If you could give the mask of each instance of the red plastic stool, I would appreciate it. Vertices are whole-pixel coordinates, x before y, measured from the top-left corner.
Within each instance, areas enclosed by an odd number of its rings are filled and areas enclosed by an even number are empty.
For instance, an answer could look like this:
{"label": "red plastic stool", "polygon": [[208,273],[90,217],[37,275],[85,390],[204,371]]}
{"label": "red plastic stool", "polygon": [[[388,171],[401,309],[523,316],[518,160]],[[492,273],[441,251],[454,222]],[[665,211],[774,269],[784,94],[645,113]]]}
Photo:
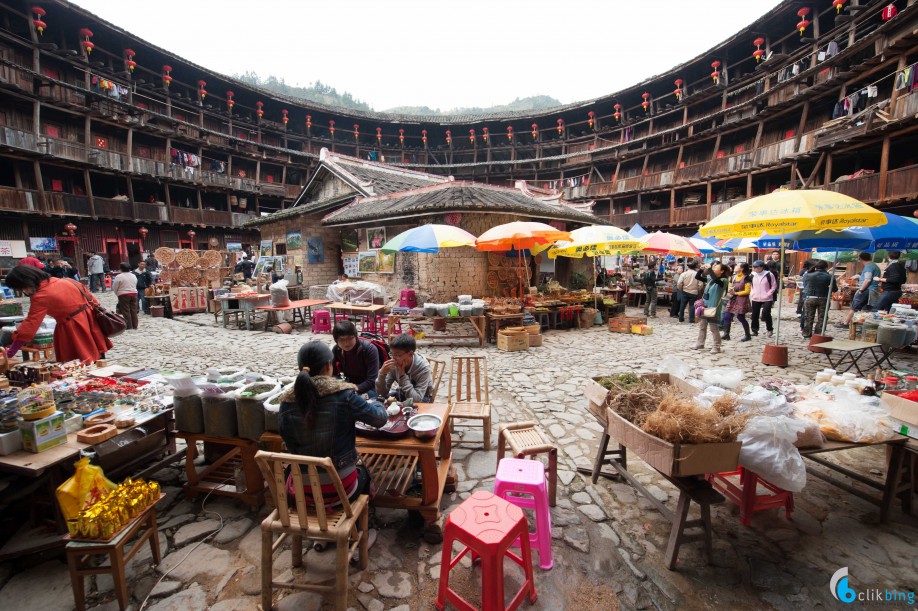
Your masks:
{"label": "red plastic stool", "polygon": [[[439,588],[435,606],[442,611],[448,601],[463,611],[472,611],[476,609],[449,587],[449,573],[471,549],[473,561],[480,556],[482,564],[482,611],[504,610],[504,586],[503,559],[507,556],[521,566],[525,573],[524,584],[505,610],[509,611],[518,608],[528,593],[530,604],[536,601],[537,595],[534,583],[528,525],[525,515],[520,508],[486,491],[477,491],[451,512],[445,523]],[[516,555],[509,550],[518,537],[521,545],[521,556]],[[454,540],[465,546],[453,559],[452,550]]]}
{"label": "red plastic stool", "polygon": [[312,313],[312,333],[328,332],[332,332],[331,320],[329,311],[325,310],[318,310]]}
{"label": "red plastic stool", "polygon": [[[737,471],[708,474],[707,478],[713,487],[739,506],[741,523],[749,527],[754,512],[776,507],[785,507],[786,519],[791,520],[791,514],[794,508],[794,500],[793,493],[779,488],[752,472],[740,466]],[[758,494],[758,486],[763,487],[772,494]],[[739,477],[739,485],[729,478]]]}
{"label": "red plastic stool", "polygon": [[[389,319],[388,316],[384,317],[377,316],[376,321],[380,336],[381,335],[386,336],[388,332],[388,323]],[[400,317],[396,317],[393,327],[393,331],[398,334],[402,334],[403,332]]]}
{"label": "red plastic stool", "polygon": [[370,315],[361,317],[361,331],[366,332],[377,333],[377,326],[376,318]]}

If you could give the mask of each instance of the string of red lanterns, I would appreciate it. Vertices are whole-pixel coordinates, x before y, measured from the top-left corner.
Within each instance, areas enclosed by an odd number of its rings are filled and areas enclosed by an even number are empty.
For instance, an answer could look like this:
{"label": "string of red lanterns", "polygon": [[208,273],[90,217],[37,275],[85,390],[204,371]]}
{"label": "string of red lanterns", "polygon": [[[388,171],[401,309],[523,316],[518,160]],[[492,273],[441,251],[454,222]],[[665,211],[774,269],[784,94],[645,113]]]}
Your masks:
{"label": "string of red lanterns", "polygon": [[590,129],[592,129],[594,125],[594,118],[595,114],[594,111],[589,111],[588,114],[588,124]]}
{"label": "string of red lanterns", "polygon": [[330,136],[334,138],[335,128],[335,121],[333,120],[329,120],[329,128]]}
{"label": "string of red lanterns", "polygon": [[405,138],[404,133],[404,129],[399,129],[399,139],[400,145],[404,145],[404,140]]}
{"label": "string of red lanterns", "polygon": [[125,61],[125,65],[132,74],[136,67],[136,63],[133,59],[136,54],[132,49],[124,49]]}
{"label": "string of red lanterns", "polygon": [[203,102],[206,97],[207,93],[206,89],[206,83],[203,79],[198,81],[199,88],[198,93],[202,102]]}
{"label": "string of red lanterns", "polygon": [[721,71],[720,72],[721,62],[718,60],[714,60],[711,64],[713,71],[710,75],[715,85],[719,84],[719,82]]}
{"label": "string of red lanterns", "polygon": [[146,239],[147,235],[149,234],[149,230],[145,227],[140,227],[138,230],[138,234],[140,235],[141,239]]}
{"label": "string of red lanterns", "polygon": [[486,127],[483,128],[483,140],[486,145],[488,143],[489,133],[489,129]]}
{"label": "string of red lanterns", "polygon": [[162,79],[163,81],[163,86],[168,89],[172,81],[171,73],[172,67],[169,65],[163,65],[162,69],[163,71]]}
{"label": "string of red lanterns", "polygon": [[225,95],[227,99],[227,106],[230,113],[231,113],[233,109],[235,104],[234,99],[234,91],[227,91]]}
{"label": "string of red lanterns", "polygon": [[683,84],[683,79],[675,79],[674,84],[676,85],[676,89],[674,90],[674,94],[677,100],[681,102],[683,94],[682,86]]}
{"label": "string of red lanterns", "polygon": [[507,129],[507,135],[508,141],[512,142],[513,136],[513,130],[512,126],[508,126]]}
{"label": "string of red lanterns", "polygon": [[641,95],[643,100],[641,105],[645,113],[649,112],[651,94],[646,92]]}
{"label": "string of red lanterns", "polygon": [[256,115],[258,116],[259,120],[263,118],[264,114],[263,108],[264,104],[263,102],[257,100],[256,105],[257,109],[256,110]]}
{"label": "string of red lanterns", "polygon": [[67,232],[69,236],[74,236],[77,230],[77,226],[74,223],[70,222],[64,226],[64,228]]}
{"label": "string of red lanterns", "polygon": [[536,123],[531,124],[531,133],[533,140],[536,140],[538,136],[538,127]]}
{"label": "string of red lanterns", "polygon": [[86,54],[89,55],[94,47],[94,43],[92,43],[90,39],[93,35],[93,33],[90,29],[86,28],[82,28],[80,31],[80,35],[83,39],[81,42],[81,44],[85,50]]}
{"label": "string of red lanterns", "polygon": [[359,141],[359,125],[354,123],[353,127],[353,131],[355,139],[355,141]]}
{"label": "string of red lanterns", "polygon": [[470,129],[469,132],[469,138],[470,142],[474,147],[476,140],[476,134],[474,129]]}
{"label": "string of red lanterns", "polygon": [[621,104],[617,103],[613,105],[614,111],[613,116],[617,122],[621,120]]}
{"label": "string of red lanterns", "polygon": [[837,14],[841,14],[840,13],[844,5],[846,0],[833,0],[832,4],[837,10]]}
{"label": "string of red lanterns", "polygon": [[30,9],[34,16],[33,20],[33,24],[37,32],[42,36],[43,32],[47,25],[42,19],[46,14],[46,10],[39,6],[34,6]]}
{"label": "string of red lanterns", "polygon": [[422,130],[422,142],[425,148],[427,147],[427,132],[426,130]]}
{"label": "string of red lanterns", "polygon": [[758,37],[752,42],[756,46],[756,50],[752,54],[756,61],[758,63],[764,55],[765,51],[760,47],[765,43],[765,39],[762,37]]}
{"label": "string of red lanterns", "polygon": [[564,123],[563,119],[558,119],[557,122],[557,132],[560,137],[563,133],[564,129]]}
{"label": "string of red lanterns", "polygon": [[447,144],[451,146],[452,143],[451,132],[450,130],[446,130],[446,140]]}
{"label": "string of red lanterns", "polygon": [[311,132],[312,123],[312,119],[311,115],[307,115],[306,118],[306,124],[307,132]]}
{"label": "string of red lanterns", "polygon": [[810,8],[804,7],[798,10],[797,14],[801,19],[797,24],[797,29],[799,30],[801,38],[802,38],[806,29],[811,23],[806,17],[810,14]]}
{"label": "string of red lanterns", "polygon": [[381,136],[382,128],[378,127],[376,129],[376,135],[377,143],[381,145],[381,141],[382,135]]}
{"label": "string of red lanterns", "polygon": [[282,116],[282,122],[285,127],[286,127],[289,121],[288,114],[288,110],[286,109],[281,110]]}

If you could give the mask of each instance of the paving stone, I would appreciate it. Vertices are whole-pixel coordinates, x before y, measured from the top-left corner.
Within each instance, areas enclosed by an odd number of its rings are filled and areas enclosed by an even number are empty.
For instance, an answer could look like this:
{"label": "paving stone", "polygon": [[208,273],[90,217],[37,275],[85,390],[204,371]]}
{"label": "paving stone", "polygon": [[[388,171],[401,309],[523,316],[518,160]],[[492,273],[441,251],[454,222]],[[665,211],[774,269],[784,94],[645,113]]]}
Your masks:
{"label": "paving stone", "polygon": [[184,587],[181,581],[177,581],[163,580],[153,587],[149,595],[154,598],[162,597],[171,595],[179,591]]}
{"label": "paving stone", "polygon": [[374,586],[370,583],[364,581],[360,583],[357,587],[358,590],[363,593],[368,593],[374,589]]}
{"label": "paving stone", "polygon": [[577,509],[594,522],[601,522],[608,519],[604,511],[599,507],[595,505],[581,505]]}
{"label": "paving stone", "polygon": [[411,594],[413,587],[410,574],[402,571],[382,571],[373,575],[372,582],[376,588],[380,596],[388,598],[405,598]]}
{"label": "paving stone", "polygon": [[592,504],[593,500],[589,495],[583,492],[579,492],[571,495],[571,500],[579,505]]}
{"label": "paving stone", "polygon": [[494,476],[496,472],[497,458],[496,450],[489,451],[491,452],[478,451],[470,457],[466,465],[465,469],[467,477],[474,479],[479,479]]}
{"label": "paving stone", "polygon": [[187,611],[190,609],[204,609],[207,605],[207,595],[200,585],[193,583],[186,589],[160,601],[148,607],[149,611]]}
{"label": "paving stone", "polygon": [[190,553],[188,549],[180,548],[166,556],[157,568],[158,573],[164,574],[168,572],[171,577],[184,581],[189,581],[197,576],[204,576],[214,578],[222,577],[231,566],[231,552],[213,547],[205,542],[197,546],[183,562],[184,557]]}
{"label": "paving stone", "polygon": [[217,530],[220,526],[220,521],[213,519],[207,519],[182,526],[173,536],[173,540],[176,547],[181,547],[190,542],[201,539]]}
{"label": "paving stone", "polygon": [[258,607],[261,603],[260,597],[240,597],[238,598],[233,598],[220,601],[210,606],[208,611],[250,611]]}
{"label": "paving stone", "polygon": [[0,590],[0,609],[22,609],[25,602],[31,609],[73,609],[73,594],[67,564],[54,560],[39,565],[14,575]]}
{"label": "paving stone", "polygon": [[244,518],[226,524],[220,532],[213,539],[215,543],[221,544],[225,544],[235,540],[245,534],[253,526],[253,521],[248,518]]}
{"label": "paving stone", "polygon": [[588,533],[586,529],[581,527],[570,527],[564,529],[563,540],[575,550],[585,553],[589,553],[590,547],[590,542]]}
{"label": "paving stone", "polygon": [[296,592],[286,596],[278,601],[275,606],[276,611],[319,611],[322,605],[323,601],[322,595],[314,592]]}

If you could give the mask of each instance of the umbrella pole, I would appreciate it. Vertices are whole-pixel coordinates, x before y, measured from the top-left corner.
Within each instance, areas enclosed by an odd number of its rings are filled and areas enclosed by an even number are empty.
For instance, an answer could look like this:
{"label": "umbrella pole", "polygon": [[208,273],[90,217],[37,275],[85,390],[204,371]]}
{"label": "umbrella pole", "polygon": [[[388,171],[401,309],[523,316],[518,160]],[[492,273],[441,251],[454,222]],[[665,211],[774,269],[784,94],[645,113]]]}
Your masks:
{"label": "umbrella pole", "polygon": [[783,300],[784,260],[784,234],[782,230],[780,248],[779,277],[778,308],[776,329],[775,338],[775,345],[780,345],[780,337],[781,315]]}
{"label": "umbrella pole", "polygon": [[594,309],[598,309],[597,295],[598,279],[598,273],[596,265],[597,258],[594,254],[593,260],[594,282],[594,292],[593,290],[594,297]]}
{"label": "umbrella pole", "polygon": [[835,268],[837,267],[839,252],[837,249],[835,252],[835,257],[828,290],[826,309],[825,309],[821,335],[825,334],[826,329],[828,322],[829,312],[832,300],[832,286],[835,275]]}

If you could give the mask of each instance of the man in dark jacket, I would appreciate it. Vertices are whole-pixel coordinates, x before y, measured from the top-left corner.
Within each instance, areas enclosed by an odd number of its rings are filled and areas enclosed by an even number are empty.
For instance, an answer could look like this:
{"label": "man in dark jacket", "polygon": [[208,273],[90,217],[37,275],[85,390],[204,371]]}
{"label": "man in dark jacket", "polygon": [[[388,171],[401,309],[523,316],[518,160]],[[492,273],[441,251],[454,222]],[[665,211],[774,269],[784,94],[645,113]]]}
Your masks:
{"label": "man in dark jacket", "polygon": [[657,286],[656,288],[657,276],[654,263],[649,263],[646,270],[641,276],[641,280],[644,286],[646,293],[646,301],[644,305],[644,316],[656,317],[657,295]]}
{"label": "man in dark jacket", "polygon": [[804,308],[806,316],[803,331],[804,338],[810,338],[813,332],[814,322],[816,326],[816,332],[821,335],[825,332],[824,322],[826,309],[828,307],[830,286],[832,291],[836,291],[837,287],[834,276],[827,271],[828,263],[823,260],[817,260],[812,271],[807,273],[804,282],[804,288],[806,295]]}
{"label": "man in dark jacket", "polygon": [[151,272],[146,269],[146,261],[141,261],[138,265],[137,269],[133,272],[137,279],[137,284],[136,286],[142,311],[146,314],[150,313],[149,307],[149,302],[145,294],[145,290],[154,284],[153,278]]}
{"label": "man in dark jacket", "polygon": [[900,260],[901,253],[896,251],[889,251],[888,256],[890,261],[886,268],[880,281],[882,284],[882,294],[876,305],[876,310],[888,312],[893,304],[897,303],[902,296],[902,284],[906,283],[907,279],[907,273],[903,264]]}
{"label": "man in dark jacket", "polygon": [[376,398],[376,384],[379,371],[379,355],[376,347],[368,341],[360,339],[355,324],[349,321],[340,321],[333,327],[333,337],[335,344],[332,350],[334,357],[334,376],[339,377],[343,376],[347,381],[357,385],[357,394],[367,394],[372,398]]}

